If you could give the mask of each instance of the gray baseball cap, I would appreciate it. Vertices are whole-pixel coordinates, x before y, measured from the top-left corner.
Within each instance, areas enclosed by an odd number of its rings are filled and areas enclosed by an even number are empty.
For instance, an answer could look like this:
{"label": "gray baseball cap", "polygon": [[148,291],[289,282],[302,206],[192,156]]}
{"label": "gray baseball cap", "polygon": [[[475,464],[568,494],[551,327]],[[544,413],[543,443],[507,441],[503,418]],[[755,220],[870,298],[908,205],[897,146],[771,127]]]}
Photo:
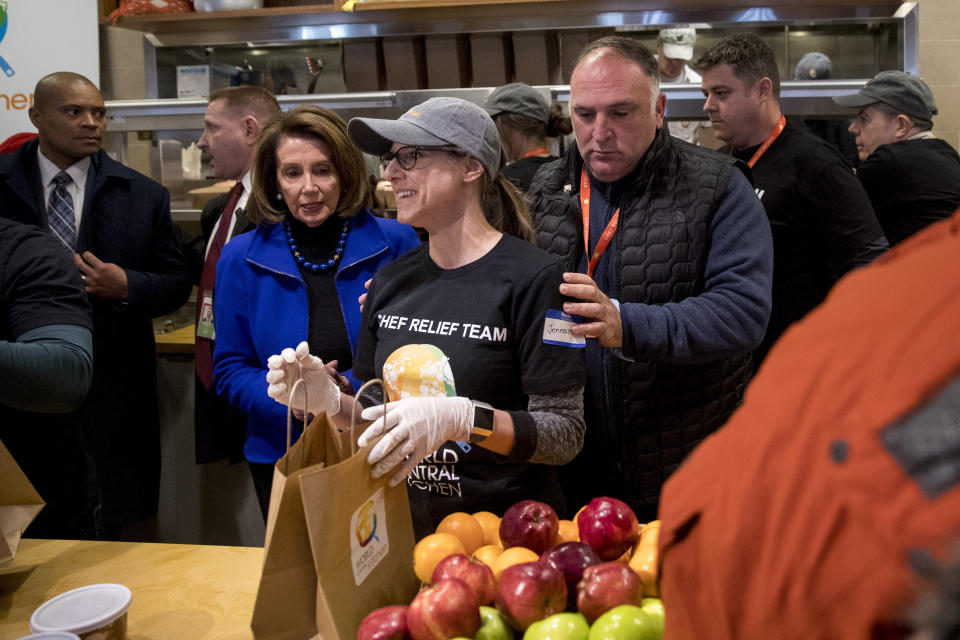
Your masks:
{"label": "gray baseball cap", "polygon": [[923,80],[907,72],[894,70],[880,72],[863,86],[858,93],[832,98],[834,102],[842,106],[858,108],[879,102],[887,104],[907,115],[922,119],[929,120],[938,113],[931,90]]}
{"label": "gray baseball cap", "polygon": [[825,80],[830,78],[832,71],[832,62],[828,56],[820,52],[810,52],[802,56],[795,69],[794,76],[794,80],[800,81],[805,80]]}
{"label": "gray baseball cap", "polygon": [[671,28],[659,30],[659,38],[662,43],[663,53],[666,57],[675,59],[690,60],[693,58],[694,46],[696,39],[696,30],[693,28]]}
{"label": "gray baseball cap", "polygon": [[538,92],[526,84],[517,82],[503,85],[495,89],[487,98],[483,106],[487,113],[492,117],[504,112],[520,114],[532,118],[545,124],[549,123],[550,113],[550,108]]}
{"label": "gray baseball cap", "polygon": [[451,97],[437,97],[413,107],[396,120],[369,118],[352,118],[348,124],[348,136],[365,152],[378,156],[390,150],[393,143],[428,147],[453,146],[478,159],[491,177],[496,176],[507,160],[500,141],[496,126],[486,111],[471,102]]}

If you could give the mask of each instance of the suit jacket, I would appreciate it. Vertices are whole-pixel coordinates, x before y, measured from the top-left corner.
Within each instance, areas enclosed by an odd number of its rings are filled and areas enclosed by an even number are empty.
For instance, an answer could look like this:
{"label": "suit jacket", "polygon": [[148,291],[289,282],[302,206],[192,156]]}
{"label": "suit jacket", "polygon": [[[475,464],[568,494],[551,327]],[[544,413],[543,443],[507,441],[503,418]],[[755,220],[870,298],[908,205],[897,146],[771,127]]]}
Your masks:
{"label": "suit jacket", "polygon": [[[158,183],[110,159],[102,149],[92,156],[86,184],[83,212],[77,238],[77,252],[90,251],[102,261],[117,264],[127,272],[129,291],[127,300],[106,300],[92,295],[94,372],[91,388],[81,412],[81,422],[97,467],[105,526],[117,526],[156,514],[159,492],[160,446],[154,337],[151,319],[181,308],[191,291],[190,275],[171,223],[168,191]],[[49,229],[37,159],[38,142],[34,139],[15,152],[0,157],[0,216]]]}
{"label": "suit jacket", "polygon": [[[242,461],[247,418],[246,414],[230,406],[217,395],[215,386],[205,389],[199,379],[195,377],[195,460],[197,464],[212,462],[226,458],[232,463]],[[191,267],[195,283],[199,284],[207,244],[229,198],[229,192],[218,196],[207,203],[201,213],[202,242],[194,242],[194,252],[191,257]],[[241,209],[237,209],[237,219],[230,238],[255,228]]]}
{"label": "suit jacket", "polygon": [[[206,252],[206,247],[217,221],[221,215],[229,197],[229,192],[218,196],[207,202],[201,213],[200,221],[202,236],[182,237],[182,248],[190,268],[191,276],[194,284],[199,284]],[[241,208],[236,211],[237,220],[230,238],[250,230],[254,227]]]}

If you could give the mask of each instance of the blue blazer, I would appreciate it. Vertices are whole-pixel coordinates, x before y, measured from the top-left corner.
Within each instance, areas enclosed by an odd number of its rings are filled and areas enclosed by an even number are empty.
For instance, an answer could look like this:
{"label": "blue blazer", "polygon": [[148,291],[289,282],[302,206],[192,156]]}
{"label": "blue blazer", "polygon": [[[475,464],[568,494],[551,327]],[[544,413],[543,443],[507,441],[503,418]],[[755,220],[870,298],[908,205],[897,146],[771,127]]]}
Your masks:
{"label": "blue blazer", "polygon": [[[214,374],[218,393],[232,406],[246,413],[248,417],[244,454],[248,461],[271,464],[285,453],[286,408],[267,395],[267,359],[287,347],[294,347],[308,337],[308,308],[307,289],[289,249],[282,224],[268,224],[237,236],[227,244],[217,264],[214,315],[216,334],[214,358]],[[410,226],[378,217],[365,210],[356,215],[334,280],[349,338],[351,351],[355,353],[361,318],[358,298],[365,291],[364,284],[381,267],[419,244],[419,238]],[[358,389],[360,384],[348,371],[345,374]]]}

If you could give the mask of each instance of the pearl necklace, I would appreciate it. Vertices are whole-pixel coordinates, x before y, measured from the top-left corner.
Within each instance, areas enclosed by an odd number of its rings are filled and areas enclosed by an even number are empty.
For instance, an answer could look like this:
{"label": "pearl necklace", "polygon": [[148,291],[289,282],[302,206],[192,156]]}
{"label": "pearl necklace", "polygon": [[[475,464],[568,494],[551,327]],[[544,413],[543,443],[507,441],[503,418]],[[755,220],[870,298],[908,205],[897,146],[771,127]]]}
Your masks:
{"label": "pearl necklace", "polygon": [[314,273],[321,272],[325,272],[336,267],[342,256],[346,243],[350,228],[350,221],[348,218],[344,223],[337,246],[332,257],[327,260],[317,263],[308,261],[304,255],[299,251],[299,247],[296,243],[288,220],[283,221],[287,242],[292,254],[297,264]]}

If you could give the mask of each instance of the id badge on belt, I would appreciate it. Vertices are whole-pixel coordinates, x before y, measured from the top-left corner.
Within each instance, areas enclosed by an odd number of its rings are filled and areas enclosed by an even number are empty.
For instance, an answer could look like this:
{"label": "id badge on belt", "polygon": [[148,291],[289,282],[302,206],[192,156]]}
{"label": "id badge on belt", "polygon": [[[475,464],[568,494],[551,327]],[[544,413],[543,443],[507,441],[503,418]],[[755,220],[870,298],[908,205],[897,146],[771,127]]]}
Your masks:
{"label": "id badge on belt", "polygon": [[196,329],[196,335],[211,340],[215,340],[215,335],[213,311],[213,292],[205,289],[202,293],[200,314]]}

